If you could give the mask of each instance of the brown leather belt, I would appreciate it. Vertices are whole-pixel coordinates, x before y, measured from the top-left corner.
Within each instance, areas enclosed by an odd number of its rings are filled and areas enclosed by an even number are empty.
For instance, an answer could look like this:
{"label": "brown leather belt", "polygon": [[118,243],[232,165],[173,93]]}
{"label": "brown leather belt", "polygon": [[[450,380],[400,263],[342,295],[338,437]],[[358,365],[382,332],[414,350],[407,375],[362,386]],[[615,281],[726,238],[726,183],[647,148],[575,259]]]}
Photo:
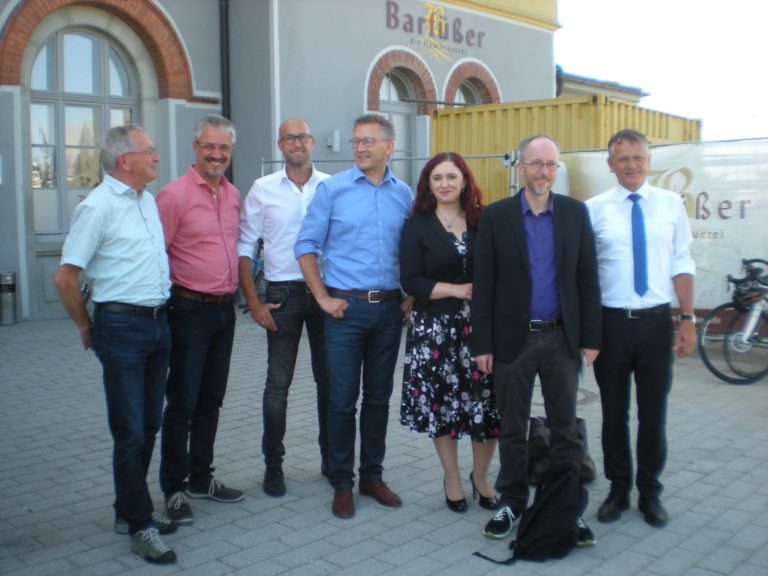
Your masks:
{"label": "brown leather belt", "polygon": [[602,309],[604,313],[621,316],[627,318],[635,319],[663,314],[670,314],[670,304],[663,304],[657,306],[641,309],[633,309],[617,308],[603,307]]}
{"label": "brown leather belt", "polygon": [[207,303],[224,304],[231,302],[233,298],[233,294],[215,295],[191,290],[179,285],[173,285],[170,292],[175,296],[183,298]]}
{"label": "brown leather belt", "polygon": [[340,296],[352,297],[358,299],[365,300],[370,303],[378,303],[383,301],[401,298],[402,295],[400,289],[392,290],[372,290],[370,291],[344,290],[328,287],[327,290],[330,295],[335,297]]}
{"label": "brown leather belt", "polygon": [[165,312],[165,305],[154,307],[144,306],[118,302],[102,302],[94,304],[96,312],[110,312],[136,316],[147,316],[156,319],[161,317]]}

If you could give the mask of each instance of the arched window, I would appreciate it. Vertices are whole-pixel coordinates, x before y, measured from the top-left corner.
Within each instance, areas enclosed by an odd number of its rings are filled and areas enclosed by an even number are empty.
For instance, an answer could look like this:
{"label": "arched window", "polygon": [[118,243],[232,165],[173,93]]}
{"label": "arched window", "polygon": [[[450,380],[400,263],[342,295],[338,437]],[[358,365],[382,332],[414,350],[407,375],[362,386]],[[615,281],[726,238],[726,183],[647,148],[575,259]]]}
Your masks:
{"label": "arched window", "polygon": [[100,180],[99,167],[99,153],[104,135],[110,127],[136,121],[139,90],[136,72],[122,49],[105,35],[94,30],[82,28],[62,30],[51,36],[44,44],[35,57],[30,76],[30,166],[33,194],[34,232],[39,235],[63,235],[68,229],[69,219],[74,208]]}
{"label": "arched window", "polygon": [[469,80],[461,83],[457,90],[454,99],[454,103],[459,104],[474,105],[483,103],[482,98],[473,84]]}
{"label": "arched window", "polygon": [[502,97],[498,83],[492,73],[483,63],[473,60],[466,60],[456,64],[449,74],[444,92],[444,101],[458,104],[477,105],[502,102]]}
{"label": "arched window", "polygon": [[391,71],[384,76],[379,93],[379,97],[380,101],[397,102],[401,102],[411,97],[408,81],[395,71]]}

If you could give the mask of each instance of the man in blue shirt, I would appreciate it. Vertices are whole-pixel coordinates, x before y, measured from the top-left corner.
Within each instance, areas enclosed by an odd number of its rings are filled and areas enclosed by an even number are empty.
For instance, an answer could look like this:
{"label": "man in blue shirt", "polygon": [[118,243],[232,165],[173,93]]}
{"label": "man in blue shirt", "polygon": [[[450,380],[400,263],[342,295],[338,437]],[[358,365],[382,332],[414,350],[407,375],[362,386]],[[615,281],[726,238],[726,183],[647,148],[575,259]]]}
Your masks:
{"label": "man in blue shirt", "polygon": [[[362,115],[354,121],[352,144],[355,166],[320,183],[303,222],[294,249],[307,285],[325,314],[325,339],[330,391],[328,419],[328,478],[335,491],[332,510],[337,517],[350,519],[354,514],[353,498],[356,421],[356,405],[360,391],[360,375],[362,370],[362,399],[360,423],[361,442],[359,472],[359,492],[386,506],[399,507],[402,500],[381,481],[389,407],[402,330],[402,316],[410,307],[411,300],[403,301],[400,289],[398,248],[401,229],[410,211],[413,198],[410,188],[393,175],[386,164],[394,149],[394,127],[383,115]],[[322,253],[323,277],[317,260]]]}
{"label": "man in blue shirt", "polygon": [[[601,313],[595,242],[587,210],[583,203],[551,192],[558,170],[559,146],[550,137],[539,135],[524,140],[519,147],[518,172],[525,186],[517,195],[489,205],[481,215],[476,246],[472,306],[472,343],[479,370],[494,374],[498,409],[501,419],[501,434],[499,438],[500,469],[496,484],[502,504],[496,515],[486,524],[484,535],[494,538],[506,538],[526,508],[529,496],[527,466],[527,433],[534,382],[538,374],[551,434],[551,478],[569,470],[578,471],[582,457],[582,447],[578,435],[576,417],[576,400],[580,360],[589,366],[598,355],[601,335]],[[579,542],[583,545],[594,544],[594,537],[580,519]]]}

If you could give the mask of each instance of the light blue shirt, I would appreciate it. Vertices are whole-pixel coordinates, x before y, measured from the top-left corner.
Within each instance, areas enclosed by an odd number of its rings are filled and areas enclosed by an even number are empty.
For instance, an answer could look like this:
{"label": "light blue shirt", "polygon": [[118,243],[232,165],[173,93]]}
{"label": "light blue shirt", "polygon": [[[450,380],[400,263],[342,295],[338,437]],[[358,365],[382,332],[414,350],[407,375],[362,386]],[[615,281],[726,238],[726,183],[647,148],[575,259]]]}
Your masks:
{"label": "light blue shirt", "polygon": [[326,179],[319,184],[300,229],[293,252],[297,259],[306,254],[313,253],[324,258],[324,281],[327,286],[345,290],[391,290],[400,288],[399,271],[399,242],[402,227],[410,212],[413,196],[409,187],[394,176],[389,168],[379,186],[373,185],[358,166]]}
{"label": "light blue shirt", "polygon": [[94,302],[118,302],[146,306],[157,306],[168,300],[170,288],[169,264],[165,248],[163,232],[154,197],[148,192],[139,193],[113,177],[105,175],[102,183],[77,205],[73,214],[69,233],[63,247],[61,263],[82,268],[91,282]]}

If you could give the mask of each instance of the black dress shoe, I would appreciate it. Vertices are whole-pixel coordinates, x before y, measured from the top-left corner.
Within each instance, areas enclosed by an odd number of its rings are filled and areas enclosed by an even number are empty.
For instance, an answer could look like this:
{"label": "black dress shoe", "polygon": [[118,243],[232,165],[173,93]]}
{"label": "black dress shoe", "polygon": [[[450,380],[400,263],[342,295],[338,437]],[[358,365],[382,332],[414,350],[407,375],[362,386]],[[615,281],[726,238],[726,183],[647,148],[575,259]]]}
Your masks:
{"label": "black dress shoe", "polygon": [[629,509],[629,495],[626,491],[614,490],[612,489],[609,495],[599,509],[597,516],[599,522],[606,523],[612,522],[619,519],[622,511]]}
{"label": "black dress shoe", "polygon": [[645,522],[655,527],[664,527],[668,522],[668,515],[658,497],[645,497],[641,496],[638,503],[638,508],[644,515]]}
{"label": "black dress shoe", "polygon": [[273,465],[271,466],[267,466],[265,473],[263,485],[263,491],[268,495],[272,497],[280,497],[286,494],[286,489],[282,467]]}
{"label": "black dress shoe", "polygon": [[470,472],[469,478],[471,482],[472,488],[472,493],[473,499],[479,499],[479,506],[484,509],[494,511],[498,509],[500,504],[498,499],[494,496],[484,496],[480,493],[475,484],[473,476],[473,472]]}
{"label": "black dress shoe", "polygon": [[459,500],[452,500],[448,498],[447,492],[445,489],[445,482],[444,487],[445,499],[448,509],[454,512],[461,513],[465,513],[468,509],[466,498],[463,498]]}

